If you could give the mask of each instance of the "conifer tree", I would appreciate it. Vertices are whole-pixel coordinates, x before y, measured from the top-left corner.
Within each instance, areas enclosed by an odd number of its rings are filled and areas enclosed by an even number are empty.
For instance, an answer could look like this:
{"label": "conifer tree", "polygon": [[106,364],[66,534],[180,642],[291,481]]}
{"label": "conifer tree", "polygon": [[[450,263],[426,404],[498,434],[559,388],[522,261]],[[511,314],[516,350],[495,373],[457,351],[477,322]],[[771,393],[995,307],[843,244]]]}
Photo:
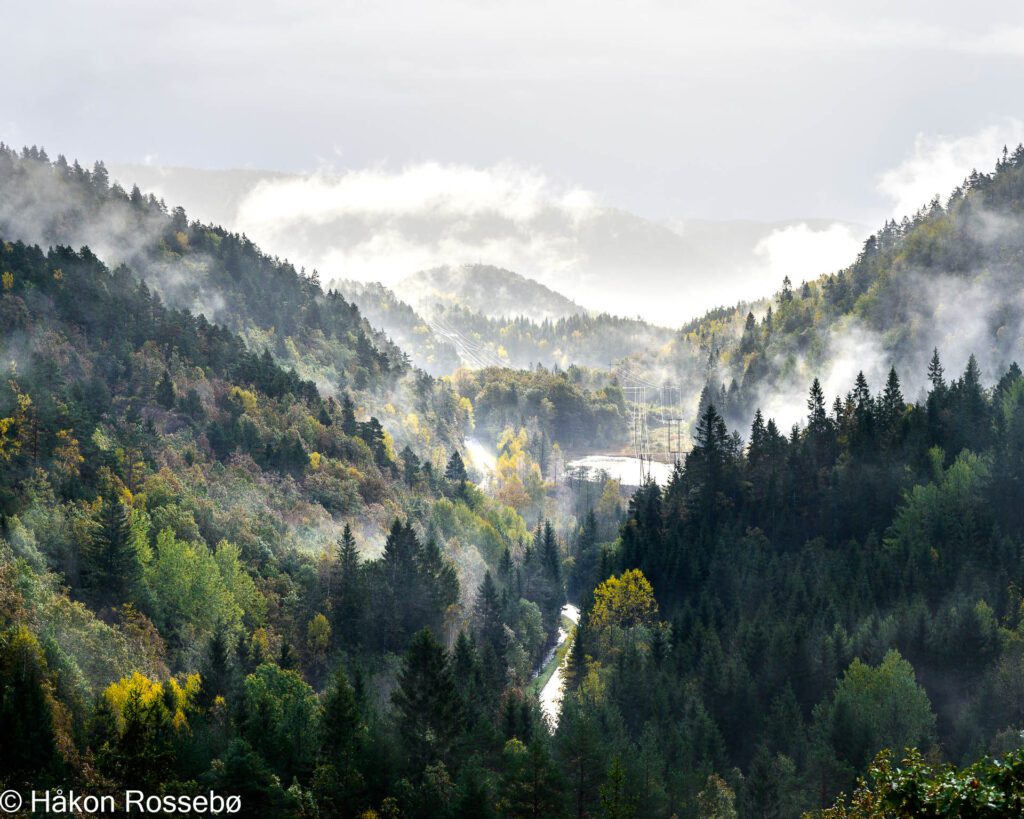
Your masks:
{"label": "conifer tree", "polygon": [[456,450],[451,456],[447,464],[444,475],[446,479],[453,485],[457,494],[462,496],[465,492],[466,482],[468,479],[468,474],[463,460],[460,453]]}
{"label": "conifer tree", "polygon": [[899,379],[894,366],[889,371],[885,388],[879,403],[879,411],[880,421],[884,429],[891,430],[902,415],[906,407],[903,396]]}
{"label": "conifer tree", "polygon": [[363,609],[365,604],[365,586],[360,558],[350,524],[346,523],[341,538],[338,542],[332,589],[333,596],[331,612],[335,631],[343,645],[350,647],[358,645],[361,639]]}
{"label": "conifer tree", "polygon": [[167,370],[165,370],[157,384],[155,396],[158,403],[166,409],[172,409],[175,405],[176,395],[174,385]]}
{"label": "conifer tree", "polygon": [[232,687],[232,671],[229,654],[229,645],[227,637],[227,630],[220,623],[209,638],[201,676],[202,688],[202,702],[208,708],[218,696],[228,696]]}
{"label": "conifer tree", "polygon": [[498,591],[490,571],[486,571],[482,582],[479,588],[474,606],[474,620],[481,642],[493,649],[499,658],[504,657],[506,645],[505,630]]}
{"label": "conifer tree", "polygon": [[816,433],[823,431],[827,424],[827,414],[825,404],[825,397],[819,379],[815,378],[812,383],[807,403],[808,413],[808,429],[812,430]]}
{"label": "conifer tree", "polygon": [[929,363],[927,372],[928,378],[932,385],[933,389],[940,389],[945,387],[944,374],[944,369],[940,360],[937,348],[934,348],[932,357]]}
{"label": "conifer tree", "polygon": [[83,554],[84,560],[83,570],[85,582],[95,600],[102,605],[117,605],[134,600],[141,580],[142,569],[138,553],[134,544],[128,511],[117,497],[111,496],[104,498],[97,529]]}
{"label": "conifer tree", "polygon": [[355,406],[349,393],[344,393],[342,398],[341,411],[341,424],[343,432],[350,437],[356,436],[358,432],[358,428],[355,413]]}
{"label": "conifer tree", "polygon": [[446,653],[428,628],[416,633],[409,645],[392,699],[397,712],[399,731],[411,769],[416,772],[422,771],[429,763],[448,758],[460,731],[463,712]]}

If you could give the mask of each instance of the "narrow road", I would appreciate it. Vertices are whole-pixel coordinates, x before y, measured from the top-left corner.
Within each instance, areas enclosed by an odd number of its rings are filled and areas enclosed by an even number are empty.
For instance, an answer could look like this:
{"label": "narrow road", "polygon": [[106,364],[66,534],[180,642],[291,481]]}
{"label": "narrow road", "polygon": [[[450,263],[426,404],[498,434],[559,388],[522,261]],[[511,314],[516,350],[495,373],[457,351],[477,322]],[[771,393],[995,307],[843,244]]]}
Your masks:
{"label": "narrow road", "polygon": [[[567,650],[561,662],[541,691],[539,699],[542,712],[553,730],[557,725],[563,694],[563,671],[569,657],[569,653]],[[561,614],[575,625],[579,622],[579,610],[575,605],[567,604],[562,608]],[[560,624],[557,643],[555,650],[562,646],[568,638],[568,632]]]}

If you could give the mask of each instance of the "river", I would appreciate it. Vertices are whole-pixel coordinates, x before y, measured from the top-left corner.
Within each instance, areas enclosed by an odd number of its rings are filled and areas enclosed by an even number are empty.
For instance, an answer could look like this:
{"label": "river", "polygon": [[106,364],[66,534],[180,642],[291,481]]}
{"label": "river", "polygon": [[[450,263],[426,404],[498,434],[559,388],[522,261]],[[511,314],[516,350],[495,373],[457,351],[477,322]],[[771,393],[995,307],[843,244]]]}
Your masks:
{"label": "river", "polygon": [[[563,694],[563,672],[569,658],[569,651],[566,651],[561,661],[550,678],[541,691],[539,699],[542,712],[553,730],[557,725]],[[579,610],[575,605],[567,603],[561,610],[561,614],[575,625],[579,623]],[[568,632],[560,623],[556,645],[552,650],[551,657],[568,640]]]}
{"label": "river", "polygon": [[[597,474],[602,471],[625,486],[640,486],[641,461],[636,457],[593,454],[573,460],[566,465],[566,472],[570,474],[580,469],[585,469],[588,478],[596,478]],[[645,466],[649,466],[651,475],[657,484],[663,487],[667,485],[673,472],[673,464],[656,461],[645,462]]]}

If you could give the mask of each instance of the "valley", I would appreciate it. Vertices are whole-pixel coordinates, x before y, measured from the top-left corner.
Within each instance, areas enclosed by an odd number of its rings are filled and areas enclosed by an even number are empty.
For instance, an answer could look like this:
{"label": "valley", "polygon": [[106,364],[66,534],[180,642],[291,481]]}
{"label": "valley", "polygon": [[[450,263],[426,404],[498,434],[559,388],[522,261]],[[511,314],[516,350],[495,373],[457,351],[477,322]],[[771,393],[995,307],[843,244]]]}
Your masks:
{"label": "valley", "polygon": [[[311,804],[330,815],[516,815],[510,804],[541,805],[530,815],[607,815],[613,790],[644,816],[700,815],[710,792],[751,816],[820,810],[852,788],[882,748],[918,748],[962,766],[990,752],[1013,753],[1019,713],[1020,574],[1024,521],[1019,519],[1024,383],[1017,363],[1024,318],[1012,292],[1024,244],[1018,225],[1024,147],[906,222],[884,224],[850,266],[669,329],[589,311],[539,283],[497,267],[466,265],[412,273],[401,289],[348,282],[335,289],[242,236],[111,181],[105,167],[0,148],[0,349],[5,376],[0,392],[0,708],[5,781],[141,782],[188,791],[196,785],[235,791],[261,816],[298,817]],[[949,322],[967,304],[975,320]]]}

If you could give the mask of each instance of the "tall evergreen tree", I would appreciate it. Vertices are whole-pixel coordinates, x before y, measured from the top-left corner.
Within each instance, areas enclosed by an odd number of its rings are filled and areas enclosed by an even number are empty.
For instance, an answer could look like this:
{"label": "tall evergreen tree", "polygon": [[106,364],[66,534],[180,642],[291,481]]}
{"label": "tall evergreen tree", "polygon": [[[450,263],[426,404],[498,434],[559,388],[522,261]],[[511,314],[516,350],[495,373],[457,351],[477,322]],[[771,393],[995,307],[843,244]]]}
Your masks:
{"label": "tall evergreen tree", "polygon": [[428,628],[416,633],[409,645],[392,699],[397,712],[398,726],[408,763],[414,772],[421,772],[429,763],[448,759],[460,732],[463,711],[446,653]]}
{"label": "tall evergreen tree", "polygon": [[447,464],[444,475],[446,479],[454,488],[458,495],[463,495],[465,491],[468,474],[464,462],[460,453],[456,449],[451,456]]}
{"label": "tall evergreen tree", "polygon": [[155,396],[158,403],[166,409],[171,409],[175,406],[176,396],[174,385],[167,370],[164,370],[162,375],[156,386],[156,392]]}
{"label": "tall evergreen tree", "polygon": [[97,528],[83,555],[84,560],[83,571],[85,583],[95,601],[101,605],[118,605],[135,600],[142,577],[142,568],[138,552],[133,541],[129,513],[120,500],[109,495],[103,501]]}
{"label": "tall evergreen tree", "polygon": [[929,363],[927,372],[928,378],[934,389],[940,389],[945,387],[944,374],[944,369],[941,363],[937,348],[934,348],[932,357]]}
{"label": "tall evergreen tree", "polygon": [[359,644],[361,640],[366,594],[365,582],[359,554],[350,524],[346,523],[340,540],[337,545],[337,552],[330,592],[332,596],[332,618],[334,622],[333,633],[337,634],[343,645],[351,647]]}

